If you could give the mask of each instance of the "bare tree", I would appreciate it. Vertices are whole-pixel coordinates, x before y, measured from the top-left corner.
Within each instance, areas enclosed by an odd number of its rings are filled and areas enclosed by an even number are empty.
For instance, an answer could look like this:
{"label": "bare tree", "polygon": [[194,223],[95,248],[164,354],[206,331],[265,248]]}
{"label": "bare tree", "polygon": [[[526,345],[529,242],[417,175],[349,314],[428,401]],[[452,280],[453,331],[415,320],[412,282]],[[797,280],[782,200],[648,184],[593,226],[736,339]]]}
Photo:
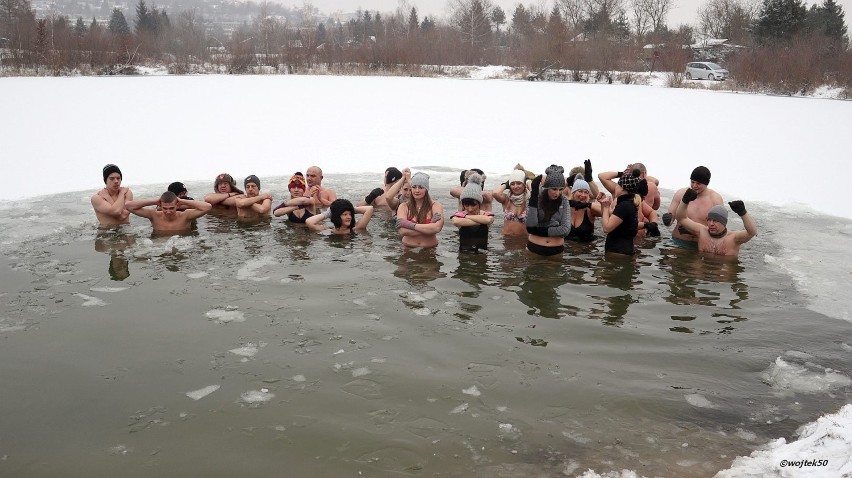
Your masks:
{"label": "bare tree", "polygon": [[575,32],[581,29],[582,25],[586,18],[585,13],[587,9],[586,7],[587,3],[586,0],[556,0],[556,4],[560,9],[562,18],[569,30]]}
{"label": "bare tree", "polygon": [[698,9],[700,31],[713,38],[726,38],[735,41],[745,41],[750,37],[749,28],[753,21],[757,10],[757,5],[753,3],[742,2],[738,0],[710,0]]}
{"label": "bare tree", "polygon": [[647,4],[653,0],[632,0],[631,5],[632,21],[634,30],[639,40],[647,34],[650,28],[650,19],[648,15],[648,8]]}
{"label": "bare tree", "polygon": [[673,0],[646,0],[647,13],[650,23],[651,31],[658,32],[662,30],[665,25],[666,18],[673,5]]}

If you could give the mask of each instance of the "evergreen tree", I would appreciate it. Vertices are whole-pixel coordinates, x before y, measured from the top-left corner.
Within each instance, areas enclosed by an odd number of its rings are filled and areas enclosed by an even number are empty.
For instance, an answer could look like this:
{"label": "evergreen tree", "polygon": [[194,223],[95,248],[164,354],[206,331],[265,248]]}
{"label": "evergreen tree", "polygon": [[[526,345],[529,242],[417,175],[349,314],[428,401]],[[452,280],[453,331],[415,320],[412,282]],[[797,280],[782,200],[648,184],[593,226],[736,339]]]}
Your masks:
{"label": "evergreen tree", "polygon": [[76,36],[80,37],[85,35],[87,31],[87,28],[82,18],[83,17],[78,17],[78,18],[75,25],[74,32]]}
{"label": "evergreen tree", "polygon": [[326,29],[325,24],[319,23],[317,27],[316,36],[316,41],[318,45],[326,43],[327,39],[327,33]]}
{"label": "evergreen tree", "polygon": [[754,34],[758,42],[762,44],[769,44],[789,41],[805,27],[807,11],[801,0],[763,0],[763,4],[753,27]]}
{"label": "evergreen tree", "polygon": [[498,33],[499,32],[500,26],[506,22],[506,16],[504,10],[498,6],[495,6],[491,13],[491,19],[497,28]]}
{"label": "evergreen tree", "polygon": [[419,22],[418,15],[416,7],[412,7],[409,14],[408,23],[408,35],[412,35],[416,33],[419,27]]}
{"label": "evergreen tree", "polygon": [[126,35],[130,33],[130,29],[128,25],[125,17],[119,8],[115,7],[112,11],[111,17],[109,22],[108,29],[111,33],[118,35]]}
{"label": "evergreen tree", "polygon": [[429,32],[435,29],[435,25],[434,21],[427,16],[423,18],[425,19],[421,22],[420,28],[422,32]]}
{"label": "evergreen tree", "polygon": [[848,42],[847,32],[847,28],[844,21],[844,14],[842,6],[838,5],[834,0],[824,0],[823,5],[813,5],[808,12],[806,23],[808,30],[813,32],[822,34],[831,39],[845,46]]}
{"label": "evergreen tree", "polygon": [[522,36],[528,37],[532,36],[533,30],[531,23],[531,17],[529,12],[523,5],[519,3],[514,11],[512,19],[512,29],[518,34]]}
{"label": "evergreen tree", "polygon": [[154,30],[153,19],[154,15],[150,13],[144,0],[140,0],[136,7],[136,33],[139,34],[145,32],[150,32]]}

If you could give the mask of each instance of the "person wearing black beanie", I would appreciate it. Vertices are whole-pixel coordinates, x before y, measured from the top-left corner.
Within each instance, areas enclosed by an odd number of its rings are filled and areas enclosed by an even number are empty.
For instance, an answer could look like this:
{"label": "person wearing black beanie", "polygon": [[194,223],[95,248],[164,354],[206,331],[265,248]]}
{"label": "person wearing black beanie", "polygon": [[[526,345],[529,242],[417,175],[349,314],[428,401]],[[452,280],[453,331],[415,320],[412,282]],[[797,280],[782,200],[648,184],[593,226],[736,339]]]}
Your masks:
{"label": "person wearing black beanie", "polygon": [[106,186],[91,197],[91,202],[97,218],[101,226],[109,226],[129,223],[129,213],[125,207],[125,203],[133,200],[132,192],[127,188],[120,186],[123,178],[120,169],[115,164],[108,164],[103,167],[103,179]]}
{"label": "person wearing black beanie", "polygon": [[[663,215],[663,223],[667,226],[671,225],[681,202],[686,203],[686,216],[693,221],[706,227],[708,211],[715,206],[720,206],[724,204],[722,196],[708,187],[711,175],[710,170],[704,166],[697,166],[690,175],[690,186],[679,190],[675,193],[667,213]],[[698,249],[697,236],[690,232],[688,228],[683,227],[675,221],[675,227],[672,232],[672,242],[679,247],[689,249]]]}

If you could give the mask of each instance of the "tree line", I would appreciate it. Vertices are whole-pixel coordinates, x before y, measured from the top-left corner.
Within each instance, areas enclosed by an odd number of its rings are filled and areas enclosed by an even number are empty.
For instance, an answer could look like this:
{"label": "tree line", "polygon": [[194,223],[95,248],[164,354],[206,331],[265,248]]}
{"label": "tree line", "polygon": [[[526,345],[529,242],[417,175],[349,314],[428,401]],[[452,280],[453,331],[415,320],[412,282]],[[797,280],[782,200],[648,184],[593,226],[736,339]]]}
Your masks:
{"label": "tree line", "polygon": [[42,74],[65,74],[76,71],[94,74],[122,73],[145,63],[165,64],[174,73],[198,71],[256,72],[260,71],[356,73],[383,72],[419,74],[446,66],[499,64],[528,69],[541,78],[544,71],[567,72],[576,80],[592,72],[605,76],[614,71],[682,71],[685,62],[695,59],[693,50],[683,47],[711,38],[724,38],[736,46],[721,54],[724,58],[698,58],[724,61],[737,80],[756,86],[797,88],[829,82],[852,87],[852,61],[843,9],[833,0],[806,7],[802,0],[764,0],[758,4],[743,0],[709,0],[698,9],[698,24],[669,27],[665,22],[674,0],[555,0],[551,8],[519,4],[509,13],[487,0],[453,0],[448,18],[420,17],[417,7],[402,1],[394,12],[360,11],[348,20],[325,18],[311,5],[290,9],[265,3],[257,4],[257,14],[228,33],[216,30],[193,10],[181,11],[175,16],[139,0],[130,24],[121,9],[114,8],[108,22],[60,16],[37,18],[29,0],[0,0],[0,60],[7,71],[37,71]]}

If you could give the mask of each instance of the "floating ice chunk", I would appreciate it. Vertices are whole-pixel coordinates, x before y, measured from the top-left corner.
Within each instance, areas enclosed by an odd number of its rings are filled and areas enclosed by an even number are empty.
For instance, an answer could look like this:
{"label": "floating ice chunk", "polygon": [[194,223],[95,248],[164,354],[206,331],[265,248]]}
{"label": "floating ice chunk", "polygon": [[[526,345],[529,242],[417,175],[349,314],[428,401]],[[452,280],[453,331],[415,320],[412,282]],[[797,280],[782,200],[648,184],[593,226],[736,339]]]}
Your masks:
{"label": "floating ice chunk", "polygon": [[104,306],[108,304],[102,300],[98,298],[86,295],[79,293],[75,293],[74,295],[83,299],[85,301],[81,305],[85,307],[100,306]]}
{"label": "floating ice chunk", "polygon": [[700,394],[686,394],[685,397],[686,401],[691,405],[695,407],[704,408],[718,408],[718,406],[709,401],[707,398]]}
{"label": "floating ice chunk", "polygon": [[354,377],[358,377],[370,374],[372,372],[366,367],[361,367],[352,371],[352,376]]}
{"label": "floating ice chunk", "polygon": [[129,287],[94,287],[89,289],[93,292],[106,293],[111,293],[120,292],[129,289]]}
{"label": "floating ice chunk", "polygon": [[373,357],[371,360],[372,363],[384,363],[386,362],[386,358],[381,358]]}
{"label": "floating ice chunk", "polygon": [[414,314],[420,316],[426,316],[430,314],[432,314],[431,313],[430,309],[424,307],[424,308],[415,309]]}
{"label": "floating ice chunk", "polygon": [[256,355],[259,351],[258,347],[253,344],[248,344],[245,346],[229,350],[230,353],[244,357],[252,357]]}
{"label": "floating ice chunk", "polygon": [[562,435],[567,438],[572,440],[580,444],[586,444],[592,441],[586,437],[585,437],[578,432],[574,431],[568,432],[570,431],[562,431]]}
{"label": "floating ice chunk", "polygon": [[270,255],[258,258],[249,260],[244,266],[237,271],[237,280],[248,280],[259,281],[268,280],[270,277],[255,277],[256,272],[264,267],[277,264],[277,263]]}
{"label": "floating ice chunk", "polygon": [[505,412],[507,411],[507,407],[505,406],[498,406],[497,405],[496,410],[500,412]]}
{"label": "floating ice chunk", "polygon": [[0,324],[0,333],[13,332],[24,330],[26,329],[26,325],[19,324],[13,325],[5,325],[1,323]]}
{"label": "floating ice chunk", "polygon": [[120,455],[125,455],[129,452],[129,448],[125,445],[121,444],[119,444],[108,449],[108,453],[113,456]]}
{"label": "floating ice chunk", "polygon": [[269,392],[265,392],[261,390],[250,390],[241,394],[240,399],[247,403],[261,403],[266,402],[272,399],[275,395]]}
{"label": "floating ice chunk", "polygon": [[339,350],[333,353],[333,355],[337,355],[345,353],[346,352],[342,349],[339,349]]}
{"label": "floating ice chunk", "polygon": [[738,428],[735,434],[738,437],[745,440],[749,441],[753,441],[757,439],[757,435],[755,433],[745,430]]}
{"label": "floating ice chunk", "polygon": [[216,391],[220,388],[220,385],[211,385],[195,391],[188,392],[187,391],[185,395],[194,400],[199,400]]}
{"label": "floating ice chunk", "polygon": [[805,366],[787,362],[778,357],[768,370],[763,373],[764,380],[780,393],[807,393],[812,394],[829,391],[833,389],[851,385],[852,381],[848,377],[829,368],[821,369],[814,367],[809,368]]}
{"label": "floating ice chunk", "polygon": [[217,323],[244,322],[245,318],[242,312],[234,310],[214,309],[206,312],[205,316]]}
{"label": "floating ice chunk", "polygon": [[190,273],[186,274],[188,278],[193,279],[198,279],[210,275],[206,272],[193,272],[195,273]]}
{"label": "floating ice chunk", "polygon": [[306,377],[303,375],[297,375],[293,377],[292,376],[292,380],[296,382],[304,382],[306,381]]}
{"label": "floating ice chunk", "polygon": [[477,397],[481,395],[481,393],[476,386],[477,385],[474,385],[470,387],[462,390],[463,393]]}
{"label": "floating ice chunk", "polygon": [[354,302],[353,303],[360,306],[367,306],[366,301],[362,299],[356,299],[352,301]]}
{"label": "floating ice chunk", "polygon": [[512,433],[515,429],[513,425],[508,423],[499,423],[498,427],[501,433]]}
{"label": "floating ice chunk", "polygon": [[465,412],[469,407],[469,403],[464,403],[460,405],[459,405],[449,412],[451,414],[457,414]]}

